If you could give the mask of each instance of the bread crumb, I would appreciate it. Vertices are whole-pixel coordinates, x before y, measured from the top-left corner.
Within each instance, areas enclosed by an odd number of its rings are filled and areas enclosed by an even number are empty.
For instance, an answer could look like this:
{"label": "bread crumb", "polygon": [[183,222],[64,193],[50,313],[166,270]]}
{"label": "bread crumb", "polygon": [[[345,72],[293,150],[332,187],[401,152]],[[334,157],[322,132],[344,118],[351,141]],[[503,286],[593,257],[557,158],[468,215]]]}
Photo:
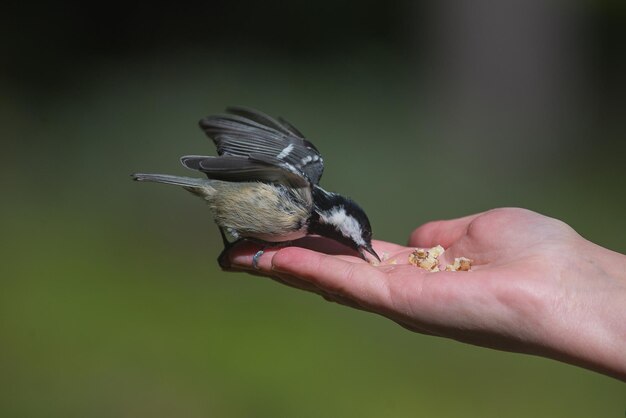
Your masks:
{"label": "bread crumb", "polygon": [[453,264],[449,264],[447,265],[445,270],[448,271],[470,271],[472,263],[472,260],[465,257],[460,257],[455,259]]}
{"label": "bread crumb", "polygon": [[409,255],[409,263],[416,266],[431,272],[436,272],[440,271],[439,266],[438,257],[443,254],[445,250],[441,245],[438,245],[428,250],[424,249],[416,249],[411,253]]}
{"label": "bread crumb", "polygon": [[[439,262],[439,257],[446,251],[440,244],[430,249],[424,249],[418,248],[408,255],[408,259],[409,263],[415,266],[431,272],[436,272],[440,271]],[[464,257],[455,258],[455,259],[453,264],[449,264],[445,267],[445,271],[470,271],[472,266],[473,261],[471,259]]]}

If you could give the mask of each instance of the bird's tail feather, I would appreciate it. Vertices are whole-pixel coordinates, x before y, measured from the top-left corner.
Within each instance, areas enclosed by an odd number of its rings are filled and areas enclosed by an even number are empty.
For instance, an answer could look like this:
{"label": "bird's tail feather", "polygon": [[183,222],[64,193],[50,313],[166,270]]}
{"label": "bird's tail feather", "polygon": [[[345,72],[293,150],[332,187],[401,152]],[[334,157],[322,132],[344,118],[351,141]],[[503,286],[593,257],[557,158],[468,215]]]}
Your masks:
{"label": "bird's tail feather", "polygon": [[203,187],[207,185],[208,181],[204,179],[193,178],[187,177],[168,175],[162,174],[151,174],[137,173],[131,175],[134,180],[139,181],[144,181],[161,183],[170,184],[189,187]]}
{"label": "bird's tail feather", "polygon": [[187,190],[199,196],[208,196],[215,190],[210,186],[211,181],[207,179],[195,178],[161,174],[154,174],[136,173],[131,175],[135,181],[141,181],[152,182],[176,185],[184,187]]}

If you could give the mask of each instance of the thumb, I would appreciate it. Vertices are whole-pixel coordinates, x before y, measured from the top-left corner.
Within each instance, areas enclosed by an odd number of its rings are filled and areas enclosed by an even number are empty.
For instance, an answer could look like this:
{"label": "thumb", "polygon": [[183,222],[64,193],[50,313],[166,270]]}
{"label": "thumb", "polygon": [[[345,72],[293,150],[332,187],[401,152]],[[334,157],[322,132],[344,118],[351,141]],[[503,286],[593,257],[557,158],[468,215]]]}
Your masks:
{"label": "thumb", "polygon": [[433,247],[437,245],[441,245],[445,248],[449,247],[460,238],[466,234],[469,224],[477,217],[482,214],[481,213],[451,220],[442,220],[429,222],[415,229],[410,236],[408,245],[414,247]]}

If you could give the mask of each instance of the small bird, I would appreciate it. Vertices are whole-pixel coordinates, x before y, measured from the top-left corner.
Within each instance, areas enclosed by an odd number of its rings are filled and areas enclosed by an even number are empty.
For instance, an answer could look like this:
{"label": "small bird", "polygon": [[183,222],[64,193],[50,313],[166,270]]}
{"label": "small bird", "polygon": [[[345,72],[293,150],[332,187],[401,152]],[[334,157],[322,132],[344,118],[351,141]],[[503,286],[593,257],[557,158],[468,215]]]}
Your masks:
{"label": "small bird", "polygon": [[260,243],[263,247],[253,256],[253,266],[257,269],[259,260],[265,249],[271,246],[284,246],[307,235],[319,235],[339,242],[357,251],[366,260],[365,251],[380,261],[372,246],[372,230],[367,215],[354,201],[338,194],[326,191],[318,185],[325,166],[318,150],[298,129],[282,118],[273,118],[259,111],[242,107],[231,107],[226,109],[227,114],[210,116],[200,120],[199,125],[216,146],[218,156],[184,155],[180,160],[185,167],[204,173],[209,179],[184,177],[161,174],[132,174],[134,180],[178,185],[206,201],[220,231],[225,248],[217,259],[221,267],[227,266],[227,251],[240,240],[249,240]]}

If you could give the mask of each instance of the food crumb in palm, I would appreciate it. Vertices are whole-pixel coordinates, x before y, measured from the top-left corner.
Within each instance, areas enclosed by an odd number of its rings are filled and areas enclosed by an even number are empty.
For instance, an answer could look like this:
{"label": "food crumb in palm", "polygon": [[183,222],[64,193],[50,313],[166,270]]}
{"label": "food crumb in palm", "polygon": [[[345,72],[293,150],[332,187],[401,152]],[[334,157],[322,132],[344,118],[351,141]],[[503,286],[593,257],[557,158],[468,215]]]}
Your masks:
{"label": "food crumb in palm", "polygon": [[[440,271],[439,264],[439,258],[445,251],[441,244],[429,249],[416,248],[413,252],[409,254],[409,263],[430,272],[436,272]],[[445,269],[445,271],[470,271],[472,264],[472,260],[465,257],[460,257],[455,259],[453,264],[448,264]]]}
{"label": "food crumb in palm", "polygon": [[438,259],[440,255],[444,253],[444,249],[440,244],[434,247],[429,249],[423,249],[419,248],[414,250],[413,252],[409,254],[409,263],[425,270],[432,272],[436,272],[440,271],[439,267],[439,263]]}
{"label": "food crumb in palm", "polygon": [[472,263],[472,260],[465,257],[460,257],[455,259],[453,264],[449,264],[447,265],[445,270],[448,271],[470,271]]}

